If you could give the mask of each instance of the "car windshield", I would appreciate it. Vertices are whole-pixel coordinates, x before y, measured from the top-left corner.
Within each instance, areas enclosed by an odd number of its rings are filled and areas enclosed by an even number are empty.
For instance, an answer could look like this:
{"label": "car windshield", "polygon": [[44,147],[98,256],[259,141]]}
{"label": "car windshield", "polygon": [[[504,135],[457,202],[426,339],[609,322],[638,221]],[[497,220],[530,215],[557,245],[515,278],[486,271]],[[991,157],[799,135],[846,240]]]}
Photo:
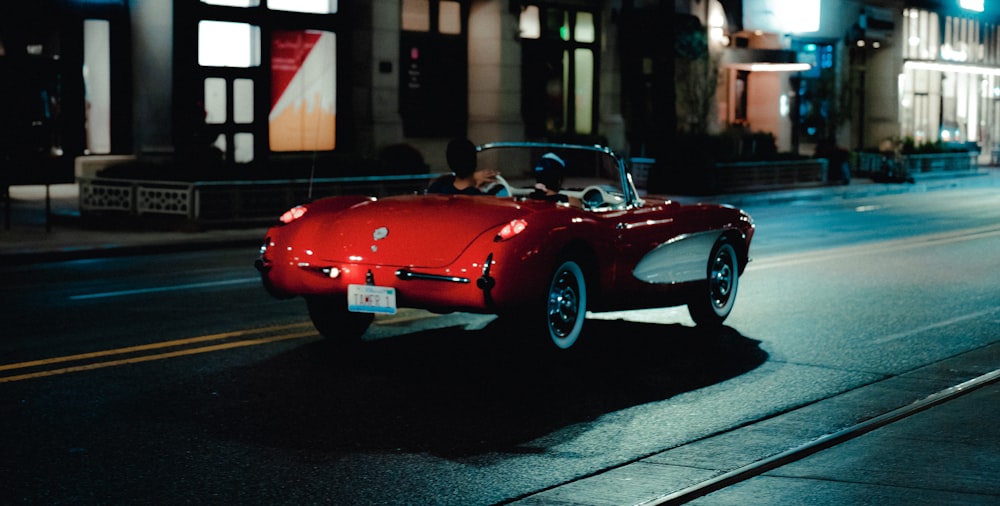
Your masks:
{"label": "car windshield", "polygon": [[[624,178],[618,160],[611,151],[600,147],[537,143],[499,143],[480,146],[477,163],[478,169],[493,169],[499,172],[514,197],[524,197],[534,191],[537,183],[558,176],[558,191],[563,194],[580,199],[586,209],[597,210],[620,209],[637,203],[636,191],[629,178]],[[550,181],[546,186],[554,186]]]}

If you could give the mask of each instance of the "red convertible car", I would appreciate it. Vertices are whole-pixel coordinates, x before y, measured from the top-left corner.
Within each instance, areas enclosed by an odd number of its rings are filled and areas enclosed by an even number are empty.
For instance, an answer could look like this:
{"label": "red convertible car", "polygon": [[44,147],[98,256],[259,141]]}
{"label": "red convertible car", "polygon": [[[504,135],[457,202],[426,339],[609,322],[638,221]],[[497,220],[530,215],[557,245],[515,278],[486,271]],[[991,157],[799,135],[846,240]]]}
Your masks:
{"label": "red convertible car", "polygon": [[[626,162],[607,147],[506,141],[477,147],[479,169],[492,168],[503,174],[487,195],[408,195],[379,198],[364,196],[335,196],[291,208],[267,234],[256,264],[266,288],[276,298],[303,296],[316,329],[329,338],[357,341],[378,313],[393,313],[402,306],[445,313],[457,311],[500,315],[532,328],[559,349],[571,348],[580,336],[588,310],[595,312],[686,305],[697,325],[719,326],[734,307],[739,277],[746,267],[754,226],[751,216],[731,206],[703,204],[683,205],[674,201],[638,193]],[[557,160],[559,193],[568,198],[537,198],[536,181],[545,169],[551,187],[553,170],[543,168],[545,159]]]}

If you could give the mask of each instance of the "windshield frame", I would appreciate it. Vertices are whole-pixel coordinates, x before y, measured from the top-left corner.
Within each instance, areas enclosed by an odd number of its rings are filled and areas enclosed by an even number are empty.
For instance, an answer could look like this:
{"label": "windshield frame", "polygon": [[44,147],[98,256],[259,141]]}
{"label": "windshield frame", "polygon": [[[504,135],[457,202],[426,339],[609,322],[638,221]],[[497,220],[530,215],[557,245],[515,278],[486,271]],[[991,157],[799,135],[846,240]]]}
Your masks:
{"label": "windshield frame", "polygon": [[523,141],[505,141],[482,144],[476,147],[477,154],[496,149],[523,149],[543,151],[545,150],[560,151],[568,150],[584,152],[590,152],[607,156],[614,162],[616,169],[623,200],[621,207],[629,208],[642,206],[643,202],[639,195],[630,172],[624,158],[619,156],[611,148],[600,145],[586,145],[562,143],[535,142]]}

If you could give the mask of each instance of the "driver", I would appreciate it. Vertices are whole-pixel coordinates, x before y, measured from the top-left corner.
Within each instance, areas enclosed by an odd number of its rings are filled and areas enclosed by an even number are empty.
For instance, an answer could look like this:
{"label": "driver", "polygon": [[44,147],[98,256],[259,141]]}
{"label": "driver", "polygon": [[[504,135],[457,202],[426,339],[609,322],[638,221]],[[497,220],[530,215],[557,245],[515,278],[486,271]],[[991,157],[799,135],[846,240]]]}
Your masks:
{"label": "driver", "polygon": [[471,141],[465,138],[456,138],[449,142],[446,151],[446,157],[449,167],[455,174],[443,176],[433,181],[427,189],[427,193],[473,195],[484,195],[482,189],[497,181],[497,171],[490,169],[477,170],[477,154],[475,146]]}
{"label": "driver", "polygon": [[528,198],[568,204],[574,207],[582,207],[582,203],[579,199],[559,193],[566,171],[566,162],[555,153],[549,152],[541,156],[534,169],[536,181],[533,192],[529,194]]}

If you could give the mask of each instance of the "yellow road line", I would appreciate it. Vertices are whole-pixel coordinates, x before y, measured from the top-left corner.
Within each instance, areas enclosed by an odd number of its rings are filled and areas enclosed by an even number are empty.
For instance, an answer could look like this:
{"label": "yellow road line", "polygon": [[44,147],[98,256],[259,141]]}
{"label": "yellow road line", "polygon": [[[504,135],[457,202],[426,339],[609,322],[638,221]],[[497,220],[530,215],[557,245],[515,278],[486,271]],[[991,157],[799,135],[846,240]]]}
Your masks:
{"label": "yellow road line", "polygon": [[[12,376],[0,377],[0,383],[12,382],[29,379],[116,366],[140,363],[222,350],[255,345],[265,344],[315,335],[315,331],[308,331],[263,338],[251,339],[196,348],[187,349],[170,352],[88,364],[48,370]],[[235,332],[236,335],[248,332]],[[193,340],[184,340],[198,342]]]}
{"label": "yellow road line", "polygon": [[278,332],[308,325],[307,323],[282,325],[249,330],[236,331],[156,343],[66,356],[10,364],[0,365],[0,371],[19,369],[94,358],[131,353],[150,350],[227,339],[233,337],[271,332]]}
{"label": "yellow road line", "polygon": [[[307,331],[264,338],[250,339],[156,354],[84,364],[15,375],[0,377],[0,383],[4,383],[122,365],[132,364],[254,345],[264,344],[317,335],[310,322],[295,323],[254,329],[235,331],[120,348],[7,364],[0,364],[0,372],[48,366],[70,362],[74,362],[190,345],[252,335],[284,332],[299,328],[308,327]],[[380,323],[384,325],[400,324],[435,316],[427,314],[403,312],[405,313],[381,319]]]}

